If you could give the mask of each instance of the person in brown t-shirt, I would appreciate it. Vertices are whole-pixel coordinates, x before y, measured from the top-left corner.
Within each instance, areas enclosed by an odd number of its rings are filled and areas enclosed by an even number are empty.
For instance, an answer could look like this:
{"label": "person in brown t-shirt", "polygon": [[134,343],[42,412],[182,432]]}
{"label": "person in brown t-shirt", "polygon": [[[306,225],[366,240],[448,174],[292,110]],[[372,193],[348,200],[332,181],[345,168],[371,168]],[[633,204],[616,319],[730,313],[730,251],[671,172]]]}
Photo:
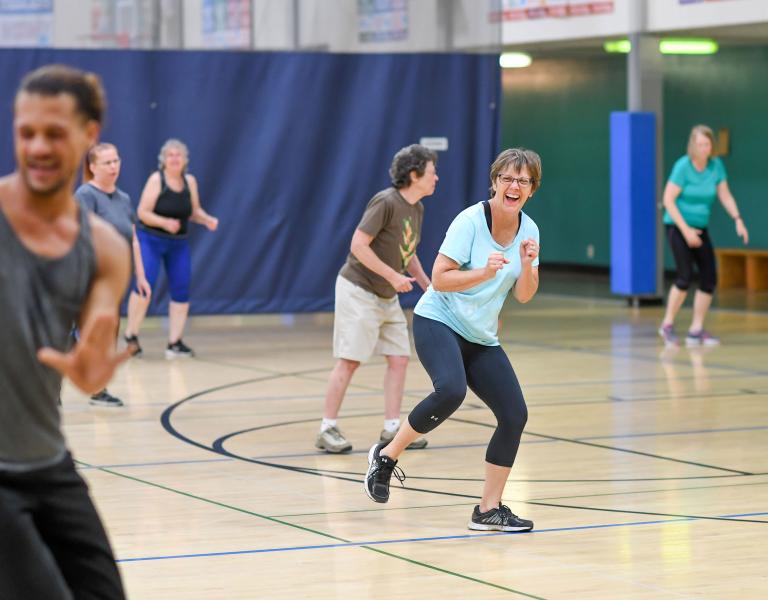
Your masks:
{"label": "person in brown t-shirt", "polygon": [[[389,172],[393,187],[382,190],[371,199],[352,238],[349,255],[336,280],[334,323],[334,352],[337,362],[330,375],[325,401],[324,416],[314,446],[331,453],[350,452],[352,446],[337,427],[337,417],[347,388],[356,368],[374,354],[384,355],[388,361],[384,382],[385,418],[380,440],[388,441],[393,438],[400,424],[400,412],[406,371],[410,354],[410,343],[407,325],[397,294],[412,291],[414,281],[424,290],[431,284],[416,254],[416,248],[420,240],[423,212],[422,198],[433,194],[438,178],[435,168],[437,157],[434,151],[415,143],[396,152]],[[425,438],[418,438],[409,448],[423,448],[428,444]]]}

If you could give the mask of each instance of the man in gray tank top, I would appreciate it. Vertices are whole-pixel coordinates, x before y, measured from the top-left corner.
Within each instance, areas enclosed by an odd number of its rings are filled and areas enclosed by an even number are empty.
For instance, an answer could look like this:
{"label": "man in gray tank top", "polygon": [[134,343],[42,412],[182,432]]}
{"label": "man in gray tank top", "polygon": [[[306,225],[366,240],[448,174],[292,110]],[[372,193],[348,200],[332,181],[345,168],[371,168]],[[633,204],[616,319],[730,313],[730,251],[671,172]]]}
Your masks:
{"label": "man in gray tank top", "polygon": [[[17,171],[0,179],[0,325],[5,343],[0,349],[0,598],[125,598],[110,545],[82,478],[78,475],[62,434],[57,404],[63,375],[88,394],[103,388],[127,353],[117,354],[113,343],[118,322],[118,305],[128,283],[130,263],[127,243],[108,224],[80,208],[71,191],[85,151],[97,141],[104,110],[104,94],[97,76],[62,66],[47,66],[34,71],[23,80],[15,99],[13,126]],[[70,349],[69,335],[73,323],[80,325],[81,339]]]}

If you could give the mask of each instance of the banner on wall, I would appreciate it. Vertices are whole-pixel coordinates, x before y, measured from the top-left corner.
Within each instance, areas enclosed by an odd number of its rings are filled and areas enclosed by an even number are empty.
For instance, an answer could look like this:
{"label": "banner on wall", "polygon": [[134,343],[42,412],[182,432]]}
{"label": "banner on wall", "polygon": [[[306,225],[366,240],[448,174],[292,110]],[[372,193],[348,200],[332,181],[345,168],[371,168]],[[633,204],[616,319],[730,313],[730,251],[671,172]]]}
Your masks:
{"label": "banner on wall", "polygon": [[91,0],[91,18],[90,39],[101,47],[132,48],[146,48],[152,46],[152,16],[153,12],[150,0]]}
{"label": "banner on wall", "polygon": [[407,39],[408,35],[408,0],[357,0],[358,14],[358,39],[362,43],[393,41]]}
{"label": "banner on wall", "polygon": [[0,46],[7,47],[46,47],[52,45],[53,23],[53,0],[0,0]]}
{"label": "banner on wall", "polygon": [[209,47],[234,49],[251,48],[251,0],[202,0],[202,36],[204,44]]}
{"label": "banner on wall", "polygon": [[[500,8],[489,11],[489,22],[510,21],[516,21],[530,19],[561,18],[612,13],[614,9],[614,0],[591,1],[579,0],[501,0]],[[492,0],[493,6],[498,6],[498,0]]]}

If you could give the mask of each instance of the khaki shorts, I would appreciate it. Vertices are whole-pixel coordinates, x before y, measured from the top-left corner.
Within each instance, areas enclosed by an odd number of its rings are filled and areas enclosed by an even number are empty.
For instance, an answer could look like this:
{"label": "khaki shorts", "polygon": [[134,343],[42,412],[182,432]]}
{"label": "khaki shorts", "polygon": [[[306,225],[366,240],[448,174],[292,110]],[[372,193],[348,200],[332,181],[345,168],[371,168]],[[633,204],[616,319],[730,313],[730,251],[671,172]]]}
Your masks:
{"label": "khaki shorts", "polygon": [[361,362],[367,361],[372,355],[410,356],[411,350],[407,322],[399,302],[397,295],[390,299],[382,298],[357,286],[339,274],[336,281],[335,293],[334,338],[333,346],[334,357]]}

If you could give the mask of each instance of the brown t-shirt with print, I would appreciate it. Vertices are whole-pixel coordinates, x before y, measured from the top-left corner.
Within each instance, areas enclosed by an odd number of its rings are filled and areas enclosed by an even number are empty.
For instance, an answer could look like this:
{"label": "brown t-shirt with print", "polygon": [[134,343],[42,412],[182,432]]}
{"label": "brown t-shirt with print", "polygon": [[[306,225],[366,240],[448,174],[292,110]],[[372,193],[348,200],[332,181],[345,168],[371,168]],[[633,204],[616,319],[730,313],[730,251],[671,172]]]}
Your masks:
{"label": "brown t-shirt with print", "polygon": [[[399,273],[404,273],[407,265],[415,254],[420,239],[424,208],[420,201],[413,205],[409,204],[395,188],[389,188],[376,194],[369,202],[357,228],[373,237],[370,247],[379,259]],[[391,298],[396,295],[394,288],[383,278],[366,267],[351,252],[339,274],[354,284],[382,298]]]}

